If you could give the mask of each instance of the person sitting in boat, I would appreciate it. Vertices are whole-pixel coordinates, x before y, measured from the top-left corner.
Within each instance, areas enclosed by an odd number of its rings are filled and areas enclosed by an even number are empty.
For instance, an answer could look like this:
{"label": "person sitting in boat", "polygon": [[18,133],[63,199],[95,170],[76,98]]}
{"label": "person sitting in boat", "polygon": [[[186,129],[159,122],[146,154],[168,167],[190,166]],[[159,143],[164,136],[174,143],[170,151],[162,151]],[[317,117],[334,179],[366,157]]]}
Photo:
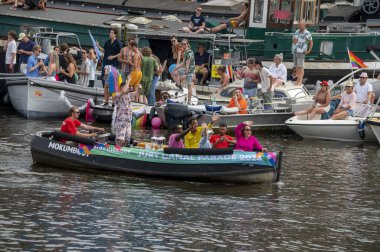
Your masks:
{"label": "person sitting in boat", "polygon": [[212,135],[210,139],[210,143],[212,144],[212,148],[227,148],[232,144],[236,144],[236,142],[233,137],[230,136],[226,134],[227,130],[227,124],[223,122],[219,124],[219,133],[217,134]]}
{"label": "person sitting in boat", "polygon": [[61,129],[60,131],[65,133],[82,137],[95,137],[99,134],[95,133],[83,133],[79,132],[77,128],[79,127],[84,129],[88,131],[97,131],[104,132],[104,128],[100,128],[89,125],[84,124],[79,121],[80,112],[78,107],[74,106],[71,106],[68,113],[69,117],[64,120],[62,124]]}
{"label": "person sitting in boat", "polygon": [[332,117],[333,120],[340,120],[345,118],[348,116],[353,116],[353,109],[355,108],[356,104],[356,94],[353,90],[353,82],[350,80],[345,86],[345,90],[341,95],[341,100],[339,104]]}
{"label": "person sitting in boat", "polygon": [[260,81],[260,75],[259,71],[255,69],[255,65],[256,59],[254,58],[248,58],[247,61],[247,67],[240,71],[237,70],[234,72],[237,79],[241,79],[244,78],[244,82],[243,95],[247,95],[249,97],[256,97],[257,95],[257,88],[258,84]]}
{"label": "person sitting in boat", "polygon": [[233,96],[227,106],[227,108],[237,107],[238,109],[238,113],[241,114],[247,114],[247,102],[242,93],[241,89],[237,89],[233,92]]}
{"label": "person sitting in boat", "polygon": [[374,103],[374,96],[372,84],[368,82],[368,75],[366,72],[362,72],[358,81],[355,85],[354,87],[354,91],[356,94],[357,98],[356,102],[359,103],[367,104],[370,103]]}
{"label": "person sitting in boat", "polygon": [[38,58],[41,53],[41,47],[37,45],[38,46],[34,46],[32,50],[33,51],[32,55],[28,58],[26,69],[26,76],[29,77],[40,77],[40,72],[43,71],[43,70],[45,66],[43,60]]}
{"label": "person sitting in boat", "polygon": [[251,121],[247,121],[245,122],[239,123],[235,129],[236,144],[234,148],[235,150],[250,151],[267,151],[267,149],[262,147],[256,137],[252,136],[252,131],[251,127],[254,123]]}
{"label": "person sitting in boat", "polygon": [[229,84],[229,77],[226,71],[226,66],[218,66],[217,71],[217,73],[220,77],[220,86],[217,90],[216,92],[221,92],[221,90]]}
{"label": "person sitting in boat", "polygon": [[190,127],[183,131],[183,126],[181,125],[175,125],[173,128],[173,132],[170,136],[168,142],[168,146],[174,148],[185,148],[183,139],[185,135],[189,132],[191,128]]}
{"label": "person sitting in boat", "polygon": [[[200,141],[202,137],[203,126],[198,126],[198,122],[196,118],[195,118],[191,120],[190,119],[189,126],[190,130],[188,132],[185,136],[184,138],[184,142],[185,148],[198,148],[199,146]],[[213,123],[218,120],[219,120],[220,116],[216,115],[213,115],[211,119],[211,122],[207,125],[210,129],[211,128]]]}
{"label": "person sitting in boat", "polygon": [[291,81],[295,82],[297,79],[296,67],[293,67],[292,70],[292,74],[289,76],[288,76],[287,80],[290,81]]}
{"label": "person sitting in boat", "polygon": [[228,21],[215,27],[211,28],[204,27],[205,31],[212,33],[216,33],[223,30],[227,29],[231,26],[232,27],[245,27],[246,24],[249,18],[249,3],[245,2],[242,4],[241,14],[237,17],[229,19]]}
{"label": "person sitting in boat", "polygon": [[203,123],[202,126],[203,128],[202,133],[202,137],[199,143],[199,148],[205,148],[210,149],[212,148],[212,144],[210,142],[210,137],[212,136],[213,132],[213,130],[212,129],[208,127],[206,123]]}
{"label": "person sitting in boat", "polygon": [[[206,47],[203,43],[199,43],[197,47],[197,51],[194,55],[195,63],[195,76],[196,78],[195,83],[199,83],[200,85],[204,85],[206,80],[208,76],[209,70],[210,54],[206,51]],[[199,81],[198,79],[201,75],[201,79]]]}
{"label": "person sitting in boat", "polygon": [[183,31],[190,34],[197,34],[202,33],[204,32],[205,22],[205,18],[202,14],[202,8],[201,6],[197,6],[196,8],[196,12],[195,14],[191,16],[190,22],[188,27],[183,27]]}
{"label": "person sitting in boat", "polygon": [[276,87],[285,83],[287,79],[287,70],[286,66],[282,63],[283,59],[283,54],[281,53],[275,55],[273,60],[274,62],[269,68],[269,70],[273,77],[274,78],[273,83],[273,88],[277,88]]}
{"label": "person sitting in boat", "polygon": [[328,82],[325,80],[320,83],[321,89],[315,94],[314,98],[314,102],[311,108],[310,108],[300,111],[294,113],[296,116],[303,115],[307,114],[308,115],[307,119],[312,120],[316,114],[323,114],[329,111],[330,110],[330,106],[331,96],[329,90],[328,91],[329,86]]}

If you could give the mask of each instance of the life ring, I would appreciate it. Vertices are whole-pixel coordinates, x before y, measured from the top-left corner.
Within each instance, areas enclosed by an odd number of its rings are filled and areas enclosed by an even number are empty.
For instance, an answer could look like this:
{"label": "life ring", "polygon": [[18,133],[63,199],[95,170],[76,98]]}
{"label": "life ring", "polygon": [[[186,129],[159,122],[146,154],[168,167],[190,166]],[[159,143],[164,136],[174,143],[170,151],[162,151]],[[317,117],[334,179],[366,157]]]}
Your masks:
{"label": "life ring", "polygon": [[171,97],[171,95],[166,91],[162,92],[161,92],[160,96],[160,100],[163,101],[165,101]]}
{"label": "life ring", "polygon": [[364,0],[361,7],[362,7],[363,12],[369,15],[372,15],[378,12],[380,7],[380,3],[379,0]]}

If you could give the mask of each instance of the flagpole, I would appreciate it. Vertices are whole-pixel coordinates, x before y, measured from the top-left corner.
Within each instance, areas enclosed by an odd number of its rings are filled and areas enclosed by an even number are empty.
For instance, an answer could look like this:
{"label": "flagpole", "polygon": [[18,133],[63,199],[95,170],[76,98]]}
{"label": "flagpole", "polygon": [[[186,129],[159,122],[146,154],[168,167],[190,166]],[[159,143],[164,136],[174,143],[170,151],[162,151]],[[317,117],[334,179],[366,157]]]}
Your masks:
{"label": "flagpole", "polygon": [[351,70],[351,74],[353,80],[354,77],[352,63],[349,51],[349,49],[347,46],[347,51],[349,58]]}

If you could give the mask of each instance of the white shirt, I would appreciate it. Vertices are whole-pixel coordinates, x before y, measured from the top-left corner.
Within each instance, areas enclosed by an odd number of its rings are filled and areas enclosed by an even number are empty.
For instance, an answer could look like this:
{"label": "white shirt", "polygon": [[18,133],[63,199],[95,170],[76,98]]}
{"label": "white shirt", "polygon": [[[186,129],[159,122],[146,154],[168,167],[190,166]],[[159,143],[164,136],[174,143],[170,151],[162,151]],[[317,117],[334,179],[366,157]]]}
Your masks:
{"label": "white shirt", "polygon": [[94,63],[94,60],[91,59],[89,65],[90,63],[90,67],[89,80],[95,80],[95,74],[97,63],[98,62],[96,58]]}
{"label": "white shirt", "polygon": [[17,50],[17,48],[15,40],[13,40],[8,42],[6,51],[5,64],[16,64],[16,57],[14,57],[13,63],[12,60],[12,54],[16,54]]}
{"label": "white shirt", "polygon": [[280,63],[277,67],[275,63],[273,63],[269,68],[269,70],[273,77],[277,79],[282,79],[280,80],[286,81],[287,79],[287,70],[284,64],[282,63]]}
{"label": "white shirt", "polygon": [[[262,89],[261,87],[262,92],[266,92],[273,91],[273,90],[269,90],[270,86],[270,76],[272,76],[272,75],[269,70],[265,67],[264,66],[260,72],[261,84]],[[273,85],[272,88],[273,89]]]}
{"label": "white shirt", "polygon": [[355,94],[356,92],[356,102],[358,103],[362,103],[366,100],[368,96],[368,92],[372,92],[373,91],[372,84],[371,84],[367,82],[363,85],[360,85],[360,81],[355,85],[354,90]]}

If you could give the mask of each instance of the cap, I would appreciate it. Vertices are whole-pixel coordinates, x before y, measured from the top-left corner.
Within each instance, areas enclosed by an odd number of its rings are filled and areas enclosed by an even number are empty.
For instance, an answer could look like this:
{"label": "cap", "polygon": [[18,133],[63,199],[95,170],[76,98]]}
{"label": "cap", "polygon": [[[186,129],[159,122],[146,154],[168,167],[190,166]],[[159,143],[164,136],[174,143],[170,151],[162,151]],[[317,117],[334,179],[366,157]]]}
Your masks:
{"label": "cap", "polygon": [[366,72],[363,72],[359,75],[361,76],[359,77],[368,78],[368,74]]}
{"label": "cap", "polygon": [[320,86],[329,86],[328,82],[325,80],[323,80],[320,84]]}
{"label": "cap", "polygon": [[23,39],[26,35],[25,33],[20,33],[18,39],[19,41]]}
{"label": "cap", "polygon": [[354,85],[353,86],[353,82],[354,81],[351,80],[347,81],[347,82],[345,86],[346,87],[353,87]]}

